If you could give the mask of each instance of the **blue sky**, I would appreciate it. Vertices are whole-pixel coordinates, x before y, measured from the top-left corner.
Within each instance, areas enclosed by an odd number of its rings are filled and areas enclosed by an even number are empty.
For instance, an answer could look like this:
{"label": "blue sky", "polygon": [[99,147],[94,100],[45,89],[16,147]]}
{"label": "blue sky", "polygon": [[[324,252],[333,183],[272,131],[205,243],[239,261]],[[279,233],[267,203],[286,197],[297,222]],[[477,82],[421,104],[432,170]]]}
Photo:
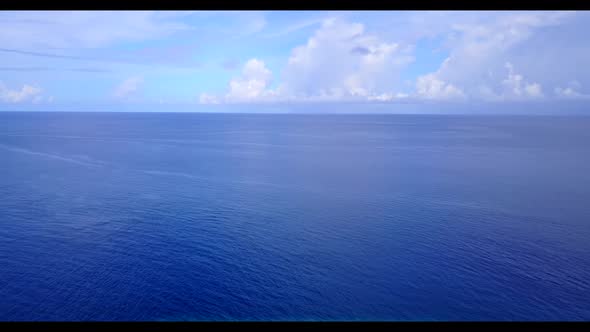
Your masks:
{"label": "blue sky", "polygon": [[368,103],[390,104],[414,102],[444,103],[449,101],[469,103],[531,101],[587,100],[590,96],[590,40],[584,33],[590,30],[590,12],[505,11],[501,12],[459,12],[365,11],[359,12],[289,11],[267,12],[120,11],[114,12],[88,11],[15,12],[3,11],[0,16],[0,108],[34,104],[119,105],[181,104],[186,105],[221,104]]}

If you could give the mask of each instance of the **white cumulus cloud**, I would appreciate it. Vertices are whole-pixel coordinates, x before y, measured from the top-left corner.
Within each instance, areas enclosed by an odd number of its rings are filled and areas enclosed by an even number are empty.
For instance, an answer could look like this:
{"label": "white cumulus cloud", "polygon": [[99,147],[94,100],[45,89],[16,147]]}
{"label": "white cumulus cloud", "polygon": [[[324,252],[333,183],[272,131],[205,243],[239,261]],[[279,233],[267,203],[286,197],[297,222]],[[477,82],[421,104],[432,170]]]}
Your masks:
{"label": "white cumulus cloud", "polygon": [[505,89],[503,96],[506,98],[538,97],[542,97],[541,85],[538,83],[529,83],[525,81],[522,75],[515,73],[513,65],[508,62],[505,65],[508,71],[508,76],[502,83]]}
{"label": "white cumulus cloud", "polygon": [[416,91],[418,96],[426,99],[443,99],[447,100],[452,99],[461,99],[465,98],[465,94],[462,90],[455,86],[438,78],[433,74],[430,74],[419,77],[417,80],[416,87]]}
{"label": "white cumulus cloud", "polygon": [[[448,92],[457,95],[459,90],[466,97],[471,99],[502,100],[533,98],[539,98],[544,96],[542,85],[536,78],[540,76],[529,70],[527,62],[535,62],[536,56],[527,56],[526,61],[522,61],[523,50],[529,50],[526,46],[530,39],[545,29],[555,28],[571,17],[571,13],[555,12],[524,12],[522,13],[508,13],[497,16],[492,16],[488,19],[453,25],[451,32],[447,34],[446,45],[449,50],[449,56],[441,65],[437,71],[422,76],[417,79],[417,94],[425,96],[444,95]],[[526,71],[516,73],[515,66]],[[513,65],[512,59],[517,60],[518,66]],[[533,75],[533,81],[524,78]]]}
{"label": "white cumulus cloud", "polygon": [[[293,49],[281,76],[280,83],[277,89],[270,89],[273,76],[262,60],[251,59],[245,65],[240,76],[229,81],[229,92],[223,97],[223,102],[276,101],[331,101],[354,100],[385,101],[407,97],[395,91],[398,82],[400,70],[413,61],[409,47],[403,47],[399,44],[388,42],[366,32],[364,26],[359,23],[351,23],[337,19],[327,19],[305,44]],[[200,99],[201,103],[210,103],[216,99],[207,94],[203,94]]]}
{"label": "white cumulus cloud", "polygon": [[0,101],[5,102],[11,103],[34,102],[39,102],[43,100],[41,95],[42,89],[33,85],[25,84],[19,89],[10,89],[0,82]]}
{"label": "white cumulus cloud", "polygon": [[306,99],[324,99],[330,96],[339,99],[373,99],[384,94],[392,94],[398,82],[400,70],[413,61],[409,48],[396,43],[386,41],[365,31],[364,25],[359,23],[351,23],[337,19],[327,19],[307,42],[293,50],[283,73],[282,82],[279,90],[281,94],[286,97]]}
{"label": "white cumulus cloud", "polygon": [[241,102],[257,100],[269,97],[273,93],[267,90],[272,80],[272,72],[266,68],[265,64],[263,61],[256,59],[250,59],[244,66],[240,77],[232,79],[229,84],[229,91],[225,97],[226,101],[231,102]]}
{"label": "white cumulus cloud", "polygon": [[[261,60],[252,59],[244,65],[241,75],[232,79],[225,94],[217,96],[204,93],[199,99],[201,103],[284,101],[294,102],[317,101],[339,102],[345,101],[393,102],[399,100],[462,100],[487,101],[533,100],[543,98],[580,98],[586,96],[581,83],[586,87],[590,84],[589,47],[583,31],[590,14],[574,12],[540,12],[451,13],[442,12],[413,14],[398,21],[385,20],[378,24],[347,16],[348,20],[337,18],[325,19],[304,43],[292,49],[282,70],[272,73]],[[421,64],[425,55],[419,40],[427,38],[438,45],[431,47],[433,52],[440,51],[448,54],[436,70],[419,75],[412,74]],[[411,76],[407,77],[404,72],[417,58],[417,66],[408,71]],[[273,81],[278,88],[270,88]]]}
{"label": "white cumulus cloud", "polygon": [[225,95],[219,96],[207,93],[202,93],[199,98],[199,103],[204,104],[235,103],[261,102],[277,100],[277,94],[275,90],[269,89],[272,82],[272,72],[268,69],[263,61],[255,58],[249,60],[245,63],[239,76],[231,79],[228,85],[228,91]]}

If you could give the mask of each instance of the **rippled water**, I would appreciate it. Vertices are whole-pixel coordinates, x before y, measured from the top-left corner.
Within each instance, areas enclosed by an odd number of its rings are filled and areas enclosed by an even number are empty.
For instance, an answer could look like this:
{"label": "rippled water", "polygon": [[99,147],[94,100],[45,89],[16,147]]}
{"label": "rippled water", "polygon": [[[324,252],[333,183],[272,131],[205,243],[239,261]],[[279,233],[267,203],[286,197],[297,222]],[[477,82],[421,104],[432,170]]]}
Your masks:
{"label": "rippled water", "polygon": [[0,120],[0,320],[536,320],[590,320],[590,118],[537,116],[305,115],[159,114],[139,113],[2,113]]}

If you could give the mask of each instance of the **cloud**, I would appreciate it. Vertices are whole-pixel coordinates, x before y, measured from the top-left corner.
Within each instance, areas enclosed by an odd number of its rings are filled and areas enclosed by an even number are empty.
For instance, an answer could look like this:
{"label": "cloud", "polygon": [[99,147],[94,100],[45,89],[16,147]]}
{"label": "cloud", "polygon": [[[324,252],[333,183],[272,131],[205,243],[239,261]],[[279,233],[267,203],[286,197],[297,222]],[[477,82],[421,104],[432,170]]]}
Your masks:
{"label": "cloud", "polygon": [[465,99],[465,93],[454,85],[437,78],[434,74],[429,74],[420,77],[417,79],[416,88],[418,96],[427,99]]}
{"label": "cloud", "polygon": [[224,98],[228,102],[243,102],[259,100],[272,95],[272,91],[267,91],[272,79],[272,74],[270,70],[266,68],[265,63],[257,59],[250,59],[244,66],[240,77],[232,79],[229,84],[229,91]]}
{"label": "cloud", "polygon": [[[269,90],[271,75],[270,71],[261,71],[258,76],[244,74],[230,82],[230,90],[224,101],[357,101],[369,101],[388,102],[402,99],[425,100],[487,100],[494,101],[538,99],[547,97],[544,90],[553,90],[556,97],[579,97],[583,95],[576,87],[551,86],[551,77],[542,76],[544,69],[530,64],[542,63],[541,49],[546,53],[555,48],[549,43],[537,44],[545,34],[552,33],[563,37],[573,35],[568,31],[582,20],[573,12],[502,12],[484,16],[477,13],[469,15],[452,15],[445,13],[435,15],[436,23],[424,23],[428,31],[420,36],[442,38],[442,47],[450,53],[437,70],[416,77],[413,92],[401,92],[400,73],[415,60],[414,45],[407,40],[392,41],[366,29],[365,25],[332,18],[323,21],[321,25],[305,43],[293,49],[281,73],[277,90]],[[569,68],[568,52],[554,57],[556,63]],[[412,30],[417,31],[418,22],[411,15]],[[585,43],[583,36],[573,36],[578,45]]]}
{"label": "cloud", "polygon": [[166,36],[179,31],[188,30],[189,26],[177,21],[179,15],[166,15],[153,11],[54,11],[50,12],[28,11],[7,11],[0,13],[0,42],[5,48],[24,49],[43,49],[48,47],[65,48],[75,47],[88,48],[101,47],[121,42],[139,41]]}
{"label": "cloud", "polygon": [[202,93],[199,98],[199,103],[204,104],[233,103],[263,102],[274,101],[280,101],[277,91],[269,88],[272,82],[272,72],[268,69],[263,61],[255,58],[249,60],[245,63],[239,76],[230,80],[227,93],[223,96],[217,96],[206,93]]}
{"label": "cloud", "polygon": [[383,93],[385,94],[369,96],[368,99],[370,101],[387,102],[395,100],[400,100],[405,99],[410,97],[408,94],[404,93],[398,93],[394,95],[395,94],[389,93]]}
{"label": "cloud", "polygon": [[133,50],[113,52],[109,50],[96,49],[92,48],[88,49],[67,49],[71,52],[77,52],[83,54],[93,54],[85,56],[44,52],[30,51],[15,49],[0,48],[0,53],[8,53],[45,58],[83,61],[104,62],[135,64],[165,64],[176,67],[188,67],[193,68],[199,65],[194,59],[195,45],[187,44],[182,45],[162,47],[147,47]]}
{"label": "cloud", "polygon": [[264,37],[269,38],[283,37],[284,36],[295,32],[312,26],[317,25],[323,22],[323,19],[317,18],[305,20],[294,23],[285,27],[281,29],[276,30],[275,32],[264,35]]}
{"label": "cloud", "polygon": [[104,73],[112,72],[111,70],[100,68],[85,67],[79,68],[61,68],[39,67],[0,67],[0,71],[15,72],[32,72],[55,71],[60,71],[81,72]]}
{"label": "cloud", "polygon": [[229,83],[229,91],[223,100],[227,102],[276,101],[322,101],[355,100],[391,100],[399,95],[393,92],[399,79],[399,71],[413,60],[409,48],[382,40],[376,36],[366,33],[363,24],[351,23],[337,19],[327,19],[305,44],[293,49],[281,76],[281,82],[276,90],[269,89],[273,75],[265,66],[264,62],[256,59],[249,60],[245,65],[241,76],[233,79]]}
{"label": "cloud", "polygon": [[569,81],[566,87],[556,87],[554,90],[555,95],[559,98],[570,99],[586,99],[590,98],[590,95],[584,94],[579,92],[581,88],[581,84],[577,81]]}
{"label": "cloud", "polygon": [[[116,57],[110,57],[111,61],[125,62],[130,63],[138,63],[165,64],[183,67],[183,66],[195,68],[201,65],[196,58],[196,54],[203,46],[194,41],[190,42],[183,40],[181,41],[176,41],[173,43],[166,43],[166,45],[147,46],[124,52],[120,52]],[[109,58],[106,54],[105,59]]]}
{"label": "cloud", "polygon": [[241,77],[230,80],[230,90],[227,96],[230,99],[251,99],[261,96],[264,91],[269,84],[273,74],[265,67],[265,63],[256,59],[251,59],[244,66]]}
{"label": "cloud", "polygon": [[158,40],[193,31],[197,28],[186,23],[186,18],[195,12],[127,11],[54,11],[48,12],[28,11],[0,12],[0,52],[9,54],[54,59],[140,64],[164,64],[176,67],[183,66],[195,66],[193,51],[196,49],[195,45],[199,45],[198,41],[174,44],[164,43],[154,47],[134,48],[128,49],[115,46],[126,44]]}
{"label": "cloud", "polygon": [[202,104],[219,104],[220,102],[219,98],[216,96],[210,94],[204,93],[202,93],[199,98],[199,103]]}
{"label": "cloud", "polygon": [[[572,13],[554,12],[513,12],[468,23],[458,23],[451,26],[451,31],[446,34],[445,44],[450,54],[435,72],[420,76],[416,80],[417,95],[429,98],[437,96],[460,95],[470,99],[483,100],[506,100],[540,98],[544,96],[542,82],[535,80],[543,78],[535,71],[531,71],[530,63],[535,61],[543,51],[539,48],[526,47],[530,40],[548,29],[558,29],[572,17]],[[545,44],[542,49],[552,48],[551,44]],[[526,72],[515,72],[515,66]],[[527,56],[523,57],[523,49],[527,50]],[[526,80],[525,77],[533,77],[534,81]]]}
{"label": "cloud", "polygon": [[261,31],[267,26],[267,22],[264,16],[258,16],[248,21],[246,25],[245,24],[241,33],[245,35],[257,33]]}
{"label": "cloud", "polygon": [[[293,49],[281,76],[281,80],[276,89],[270,89],[273,75],[261,60],[251,59],[245,64],[240,76],[229,81],[229,90],[225,97],[214,99],[218,102],[293,102],[363,100],[380,102],[406,98],[407,95],[396,91],[399,81],[399,71],[412,62],[411,47],[385,41],[367,32],[362,24],[352,23],[337,19],[323,20],[322,25],[304,44]],[[200,102],[209,103],[213,100],[209,94],[205,94],[200,97]]]}
{"label": "cloud", "polygon": [[40,57],[54,58],[63,59],[86,60],[93,60],[93,58],[90,58],[75,56],[58,54],[42,52],[37,52],[20,50],[16,49],[0,48],[0,52],[9,53],[13,53],[22,55],[26,55]]}
{"label": "cloud", "polygon": [[46,67],[0,67],[0,71],[5,71],[12,72],[10,71],[19,72],[32,72],[47,71],[51,70],[50,68]]}
{"label": "cloud", "polygon": [[[207,61],[213,56],[208,47],[223,47],[217,42],[231,40],[231,49],[220,49],[230,57],[212,59],[215,69],[240,70],[227,84],[227,90],[219,94],[204,93],[198,97],[201,103],[343,101],[394,102],[402,100],[532,100],[542,98],[584,98],[590,94],[590,45],[585,34],[590,13],[534,11],[476,12],[338,13],[298,14],[287,18],[267,12],[199,12],[195,13],[138,11],[134,12],[31,12],[0,12],[0,56],[4,59],[18,59],[14,64],[4,61],[0,71],[7,75],[23,75],[27,72],[62,71],[97,73],[110,71],[98,67],[109,65],[67,61],[71,60],[116,62],[113,72],[130,65],[165,64],[169,67],[156,69],[168,75],[190,75],[198,60]],[[49,101],[30,84],[17,89],[2,88],[2,100]],[[140,90],[143,79],[132,77],[120,83],[112,94],[118,98],[129,98]],[[260,53],[244,63],[234,59],[253,49],[260,49]],[[265,49],[262,41],[280,37],[282,42]],[[275,70],[276,55],[282,53],[283,66]],[[273,59],[272,73],[268,66],[270,55]],[[180,94],[189,89],[184,86],[176,90]],[[342,17],[325,19],[324,15],[337,15]],[[440,51],[436,56],[429,55],[432,50]],[[183,70],[170,70],[182,64]]]}
{"label": "cloud", "polygon": [[505,66],[508,70],[508,77],[502,81],[502,83],[505,89],[503,97],[507,98],[536,97],[542,97],[541,85],[538,83],[528,83],[524,80],[523,76],[514,72],[514,68],[511,63],[507,62]]}
{"label": "cloud", "polygon": [[364,25],[359,23],[351,23],[338,19],[327,19],[307,42],[293,50],[283,73],[280,92],[284,97],[299,99],[325,99],[331,96],[337,99],[355,99],[368,100],[376,96],[386,94],[392,94],[399,85],[399,72],[414,60],[409,47],[404,47],[400,44],[386,41],[365,31]]}
{"label": "cloud", "polygon": [[193,18],[198,18],[197,24],[192,27],[201,35],[200,37],[208,40],[213,43],[220,41],[227,43],[228,39],[241,39],[255,35],[265,30],[268,24],[266,17],[269,12],[259,11],[241,11],[224,10],[220,11],[200,11],[196,12]]}
{"label": "cloud", "polygon": [[124,99],[122,98],[127,98],[135,94],[140,88],[143,83],[143,78],[139,77],[130,77],[122,82],[116,87],[113,95],[117,98]]}
{"label": "cloud", "polygon": [[108,69],[102,68],[84,67],[82,68],[76,68],[64,69],[67,71],[79,72],[104,73],[108,73],[113,71]]}
{"label": "cloud", "polygon": [[436,73],[429,74],[418,77],[416,81],[416,95],[421,98],[430,99],[446,100],[455,99],[480,99],[492,101],[511,100],[534,98],[539,98],[544,96],[541,84],[534,82],[530,83],[524,79],[523,75],[515,72],[514,67],[509,61],[504,65],[507,70],[507,76],[499,82],[501,83],[496,87],[492,87],[487,85],[479,85],[477,89],[471,89],[471,95],[466,94],[464,90],[448,82],[443,81]]}
{"label": "cloud", "polygon": [[541,86],[539,83],[533,83],[525,86],[525,91],[528,96],[533,97],[543,97]]}
{"label": "cloud", "polygon": [[5,102],[12,103],[35,102],[39,102],[43,101],[43,97],[41,95],[42,89],[33,85],[25,84],[19,89],[13,89],[7,88],[4,84],[0,82],[0,101]]}

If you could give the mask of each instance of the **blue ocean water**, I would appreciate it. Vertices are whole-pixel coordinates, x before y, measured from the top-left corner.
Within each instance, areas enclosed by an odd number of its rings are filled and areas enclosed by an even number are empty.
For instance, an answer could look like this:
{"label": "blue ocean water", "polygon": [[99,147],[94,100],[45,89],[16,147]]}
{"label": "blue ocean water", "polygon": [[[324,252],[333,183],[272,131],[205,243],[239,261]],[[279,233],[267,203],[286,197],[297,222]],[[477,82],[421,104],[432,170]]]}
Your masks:
{"label": "blue ocean water", "polygon": [[0,321],[41,320],[521,320],[590,320],[590,117],[576,116],[345,115],[293,115],[140,113],[0,112]]}

